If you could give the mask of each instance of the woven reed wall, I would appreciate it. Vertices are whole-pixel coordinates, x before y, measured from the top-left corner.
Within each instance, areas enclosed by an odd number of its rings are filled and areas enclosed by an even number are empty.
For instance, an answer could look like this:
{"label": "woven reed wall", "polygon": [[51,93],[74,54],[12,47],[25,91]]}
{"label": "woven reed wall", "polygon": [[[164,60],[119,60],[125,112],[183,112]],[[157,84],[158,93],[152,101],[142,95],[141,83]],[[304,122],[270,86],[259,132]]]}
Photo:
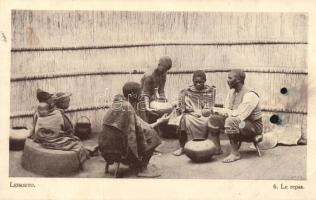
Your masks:
{"label": "woven reed wall", "polygon": [[[11,125],[25,125],[31,122],[30,114],[34,111],[36,104],[35,92],[37,88],[50,90],[71,92],[73,95],[69,114],[74,122],[81,115],[86,115],[91,118],[94,130],[98,131],[105,111],[106,91],[108,87],[107,95],[112,96],[120,92],[123,84],[128,80],[139,81],[143,72],[150,68],[155,67],[160,56],[169,55],[173,60],[173,67],[168,76],[166,87],[167,96],[171,100],[176,99],[176,93],[191,83],[192,76],[190,72],[197,69],[207,69],[208,84],[217,86],[217,104],[222,104],[227,92],[226,76],[229,69],[237,67],[247,69],[246,85],[260,93],[262,105],[265,111],[266,130],[270,130],[273,125],[268,122],[269,117],[274,113],[280,114],[284,123],[298,123],[302,125],[304,133],[306,128],[307,98],[307,28],[308,16],[303,13],[213,13],[191,12],[155,12],[53,11],[12,11],[11,89]],[[283,87],[287,87],[289,91],[288,95],[281,95],[279,89]]]}
{"label": "woven reed wall", "polygon": [[174,61],[172,71],[185,70],[192,70],[197,68],[206,69],[219,69],[233,67],[242,67],[260,70],[261,69],[279,69],[284,67],[295,70],[306,69],[306,44],[281,44],[277,45],[273,45],[193,45],[175,45],[147,47],[125,48],[99,49],[60,51],[34,51],[14,52],[12,55],[12,67],[11,71],[14,76],[20,76],[34,74],[61,72],[62,71],[75,73],[79,71],[121,71],[146,70],[147,68],[156,66],[160,56],[165,54],[170,55]]}
{"label": "woven reed wall", "polygon": [[113,12],[92,11],[94,12],[82,11],[36,11],[32,12],[26,11],[13,11],[12,16],[12,20],[13,30],[12,35],[14,39],[12,45],[13,48],[71,47],[112,45],[130,43],[168,41],[201,41],[228,42],[265,41],[306,42],[307,24],[307,16],[303,13],[215,13],[193,12]]}

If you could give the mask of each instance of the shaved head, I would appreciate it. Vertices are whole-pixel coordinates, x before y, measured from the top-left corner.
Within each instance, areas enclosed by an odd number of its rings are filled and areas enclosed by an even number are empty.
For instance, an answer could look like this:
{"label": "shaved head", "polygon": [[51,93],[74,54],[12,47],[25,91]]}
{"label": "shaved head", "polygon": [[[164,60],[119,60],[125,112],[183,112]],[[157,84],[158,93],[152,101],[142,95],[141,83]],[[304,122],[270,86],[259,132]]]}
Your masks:
{"label": "shaved head", "polygon": [[159,64],[160,64],[166,67],[168,71],[172,66],[172,61],[170,57],[168,56],[162,56],[159,60]]}
{"label": "shaved head", "polygon": [[232,75],[233,73],[236,78],[236,79],[240,80],[244,85],[244,83],[246,76],[245,72],[241,69],[234,69],[230,72]]}

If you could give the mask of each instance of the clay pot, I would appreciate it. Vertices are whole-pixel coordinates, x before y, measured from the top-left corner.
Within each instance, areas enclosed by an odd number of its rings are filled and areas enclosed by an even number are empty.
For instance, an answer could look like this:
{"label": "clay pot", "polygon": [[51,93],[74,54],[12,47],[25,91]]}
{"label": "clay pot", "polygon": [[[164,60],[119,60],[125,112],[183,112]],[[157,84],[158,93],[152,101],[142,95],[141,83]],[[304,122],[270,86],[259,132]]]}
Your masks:
{"label": "clay pot", "polygon": [[26,138],[30,135],[30,130],[29,130],[25,127],[12,127],[10,131],[9,141],[10,141],[9,145],[9,149],[12,150],[23,150]]}
{"label": "clay pot", "polygon": [[202,109],[202,116],[204,117],[208,117],[212,114],[212,110],[210,109]]}
{"label": "clay pot", "polygon": [[[85,116],[83,116],[79,118],[76,123],[75,128],[75,135],[79,137],[81,140],[88,139],[90,137],[91,133],[91,124],[89,118]],[[81,120],[84,119],[85,119],[85,121]]]}
{"label": "clay pot", "polygon": [[205,162],[210,160],[214,154],[216,150],[216,148],[214,144],[211,140],[202,138],[198,138],[200,139],[194,139],[186,143],[186,144],[184,147],[184,152],[192,161],[197,162]]}
{"label": "clay pot", "polygon": [[172,104],[168,102],[164,99],[156,99],[158,100],[151,101],[150,104],[150,108],[156,109],[158,114],[162,115],[166,113],[171,113],[173,108]]}

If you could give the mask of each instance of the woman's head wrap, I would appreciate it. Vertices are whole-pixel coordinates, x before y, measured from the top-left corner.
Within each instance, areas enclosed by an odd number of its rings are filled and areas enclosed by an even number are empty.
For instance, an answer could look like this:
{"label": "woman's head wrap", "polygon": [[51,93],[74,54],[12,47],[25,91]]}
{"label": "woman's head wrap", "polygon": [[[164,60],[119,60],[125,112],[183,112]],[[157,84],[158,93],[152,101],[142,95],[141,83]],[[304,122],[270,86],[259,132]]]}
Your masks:
{"label": "woman's head wrap", "polygon": [[54,97],[56,106],[59,107],[59,103],[60,104],[66,101],[70,101],[70,96],[73,94],[69,93],[59,92],[55,94]]}
{"label": "woman's head wrap", "polygon": [[54,95],[52,94],[47,92],[41,89],[37,89],[36,94],[36,96],[39,102],[47,102],[47,100],[48,100]]}

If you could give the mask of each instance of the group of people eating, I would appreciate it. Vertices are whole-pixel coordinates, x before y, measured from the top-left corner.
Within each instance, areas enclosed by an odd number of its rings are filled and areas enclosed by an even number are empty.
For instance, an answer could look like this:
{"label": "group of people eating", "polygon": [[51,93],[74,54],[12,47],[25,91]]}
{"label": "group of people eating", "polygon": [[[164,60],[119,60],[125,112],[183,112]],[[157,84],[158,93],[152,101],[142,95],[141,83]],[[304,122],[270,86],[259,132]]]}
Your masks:
{"label": "group of people eating", "polygon": [[176,157],[184,154],[184,147],[187,141],[197,138],[206,138],[210,136],[216,148],[215,154],[219,155],[223,153],[220,142],[220,133],[224,132],[230,140],[231,152],[223,161],[225,163],[237,161],[242,157],[239,152],[238,142],[240,138],[247,138],[262,134],[263,125],[259,100],[259,95],[254,91],[246,88],[244,84],[246,76],[244,71],[240,69],[231,70],[228,74],[227,83],[230,89],[222,109],[214,109],[215,88],[206,84],[207,79],[204,71],[200,70],[193,72],[192,80],[193,84],[178,92],[178,101],[174,105],[173,115],[159,113],[155,108],[150,107],[150,102],[158,97],[167,101],[165,94],[165,86],[167,73],[172,67],[171,57],[163,56],[155,69],[144,74],[140,82],[128,82],[123,85],[121,94],[114,96],[113,101],[103,117],[102,131],[99,135],[99,143],[92,147],[86,147],[74,134],[74,130],[71,122],[63,111],[69,107],[70,94],[62,93],[50,94],[39,89],[36,96],[39,102],[38,109],[34,116],[32,139],[46,148],[74,151],[78,153],[81,163],[99,151],[107,163],[120,162],[127,164],[134,170],[139,177],[154,177],[161,176],[158,168],[148,163],[155,152],[155,148],[161,144],[161,140],[157,133],[160,125],[176,118],[177,131],[179,138],[180,148],[173,153]]}

